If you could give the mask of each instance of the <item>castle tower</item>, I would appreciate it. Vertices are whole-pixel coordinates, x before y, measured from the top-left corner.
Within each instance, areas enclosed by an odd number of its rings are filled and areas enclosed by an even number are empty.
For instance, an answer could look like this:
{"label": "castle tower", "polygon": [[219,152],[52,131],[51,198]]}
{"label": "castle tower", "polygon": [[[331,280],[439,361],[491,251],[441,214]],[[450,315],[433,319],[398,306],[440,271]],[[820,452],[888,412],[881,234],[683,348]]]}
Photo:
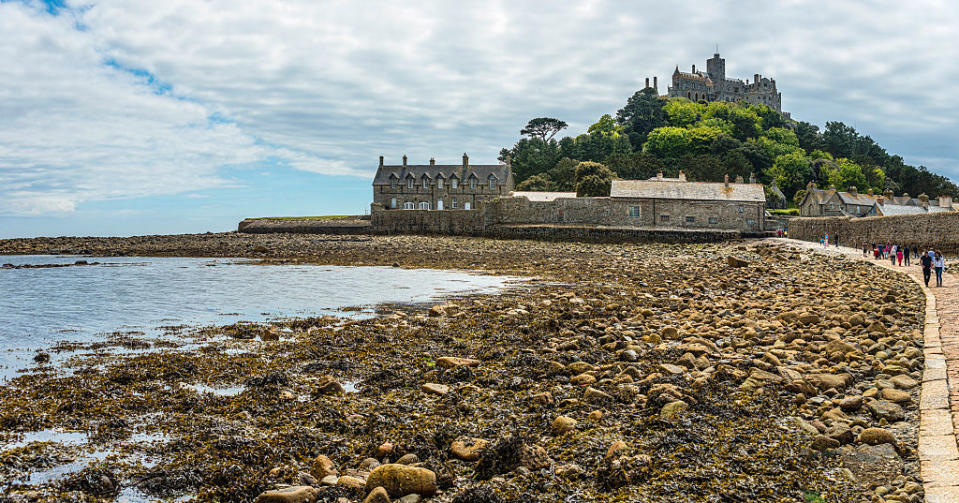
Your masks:
{"label": "castle tower", "polygon": [[707,60],[707,73],[715,84],[721,84],[725,79],[725,61],[718,52],[713,55],[711,59]]}

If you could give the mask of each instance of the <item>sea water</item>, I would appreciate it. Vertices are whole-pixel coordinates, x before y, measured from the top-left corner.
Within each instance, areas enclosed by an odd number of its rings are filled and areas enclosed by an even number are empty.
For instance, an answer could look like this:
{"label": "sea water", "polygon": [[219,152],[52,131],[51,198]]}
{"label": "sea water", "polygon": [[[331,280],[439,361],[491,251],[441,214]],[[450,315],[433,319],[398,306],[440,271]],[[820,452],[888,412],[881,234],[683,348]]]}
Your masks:
{"label": "sea water", "polygon": [[[232,323],[329,314],[356,317],[372,316],[375,307],[384,304],[413,304],[435,302],[446,296],[499,291],[516,278],[475,274],[461,271],[362,266],[358,267],[314,265],[259,265],[244,259],[42,256],[0,256],[0,265],[74,264],[78,259],[97,264],[47,268],[0,268],[0,382],[16,375],[22,369],[34,366],[33,356],[63,342],[96,343],[110,333],[149,334],[164,326],[223,325]],[[342,308],[359,306],[365,309],[344,312]]]}

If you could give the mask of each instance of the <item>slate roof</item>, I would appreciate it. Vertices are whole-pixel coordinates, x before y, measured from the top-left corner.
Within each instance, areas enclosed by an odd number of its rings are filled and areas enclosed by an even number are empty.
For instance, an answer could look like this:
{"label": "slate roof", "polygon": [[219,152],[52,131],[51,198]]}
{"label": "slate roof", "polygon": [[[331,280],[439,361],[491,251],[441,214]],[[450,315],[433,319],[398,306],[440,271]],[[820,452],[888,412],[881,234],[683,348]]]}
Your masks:
{"label": "slate roof", "polygon": [[573,198],[577,197],[576,192],[562,192],[528,191],[513,191],[508,195],[515,197],[526,197],[529,201],[544,202],[549,202],[561,198]]}
{"label": "slate roof", "polygon": [[491,174],[496,177],[499,185],[506,185],[509,177],[509,169],[506,164],[498,165],[469,165],[465,167],[461,165],[385,165],[378,168],[373,180],[373,185],[389,185],[392,174],[401,182],[406,179],[408,175],[412,175],[415,179],[419,180],[425,175],[431,179],[437,179],[441,174],[443,178],[449,179],[454,175],[462,181],[467,180],[472,173],[481,183],[485,183]]}
{"label": "slate roof", "polygon": [[838,194],[842,203],[848,204],[870,206],[876,203],[876,199],[866,194],[857,193],[855,195],[849,192],[839,192]]}
{"label": "slate roof", "polygon": [[730,183],[727,187],[724,183],[704,182],[691,182],[648,180],[613,180],[611,187],[611,197],[616,198],[676,199],[683,200],[705,200],[726,201],[765,202],[765,194],[762,184]]}
{"label": "slate roof", "polygon": [[885,216],[921,214],[928,213],[922,207],[885,203],[887,204],[877,205],[877,210],[880,215]]}
{"label": "slate roof", "polygon": [[812,198],[816,204],[825,204],[837,191],[833,189],[813,189],[808,192],[808,197]]}

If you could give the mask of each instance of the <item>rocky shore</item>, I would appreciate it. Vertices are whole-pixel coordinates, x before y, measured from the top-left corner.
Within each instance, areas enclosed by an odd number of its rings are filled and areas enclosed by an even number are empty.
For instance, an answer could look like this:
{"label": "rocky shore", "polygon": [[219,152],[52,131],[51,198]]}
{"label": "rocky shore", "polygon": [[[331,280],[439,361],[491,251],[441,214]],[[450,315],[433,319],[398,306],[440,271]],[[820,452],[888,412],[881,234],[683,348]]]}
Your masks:
{"label": "rocky shore", "polygon": [[126,487],[155,498],[189,496],[201,501],[474,502],[697,501],[922,502],[917,456],[918,390],[922,369],[923,296],[916,284],[869,264],[754,242],[722,245],[610,245],[450,238],[227,234],[123,238],[65,238],[0,241],[0,253],[250,257],[279,262],[457,268],[529,277],[533,280],[501,295],[467,296],[428,308],[393,306],[381,317],[360,321],[329,318],[174,330],[147,351],[118,354],[105,349],[130,347],[130,341],[107,341],[71,359],[64,370],[40,366],[0,387],[0,430],[4,435],[49,429],[86,431],[93,449],[117,451],[58,481],[34,484],[20,476],[78,455],[51,443],[35,442],[0,452],[0,480],[20,480],[4,489],[11,501],[111,501]]}

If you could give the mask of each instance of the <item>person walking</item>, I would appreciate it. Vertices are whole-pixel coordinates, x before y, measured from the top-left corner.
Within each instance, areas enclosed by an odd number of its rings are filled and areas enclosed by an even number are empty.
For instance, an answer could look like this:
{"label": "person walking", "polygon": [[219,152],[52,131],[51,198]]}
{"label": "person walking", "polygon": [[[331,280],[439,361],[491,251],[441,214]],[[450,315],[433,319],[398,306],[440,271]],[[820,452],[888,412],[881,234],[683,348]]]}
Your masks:
{"label": "person walking", "polygon": [[920,259],[920,263],[922,268],[923,275],[923,279],[926,287],[928,287],[931,274],[931,270],[933,262],[933,257],[928,254],[923,254]]}
{"label": "person walking", "polygon": [[892,265],[895,266],[896,261],[897,245],[892,245],[889,251],[888,256]]}
{"label": "person walking", "polygon": [[945,269],[945,263],[944,258],[940,252],[936,250],[933,260],[933,266],[935,270],[936,276],[937,287],[942,287],[943,280],[942,279],[942,274]]}
{"label": "person walking", "polygon": [[827,248],[829,243],[829,236],[827,232],[824,237],[823,244],[824,248]]}
{"label": "person walking", "polygon": [[867,257],[867,250],[868,252],[867,244],[865,243],[863,243],[862,248],[864,258],[866,255]]}
{"label": "person walking", "polygon": [[906,245],[904,256],[905,261],[905,265],[908,267],[910,264],[910,247]]}
{"label": "person walking", "polygon": [[901,267],[902,266],[903,258],[903,250],[901,246],[897,248],[896,257],[898,261],[898,265]]}

